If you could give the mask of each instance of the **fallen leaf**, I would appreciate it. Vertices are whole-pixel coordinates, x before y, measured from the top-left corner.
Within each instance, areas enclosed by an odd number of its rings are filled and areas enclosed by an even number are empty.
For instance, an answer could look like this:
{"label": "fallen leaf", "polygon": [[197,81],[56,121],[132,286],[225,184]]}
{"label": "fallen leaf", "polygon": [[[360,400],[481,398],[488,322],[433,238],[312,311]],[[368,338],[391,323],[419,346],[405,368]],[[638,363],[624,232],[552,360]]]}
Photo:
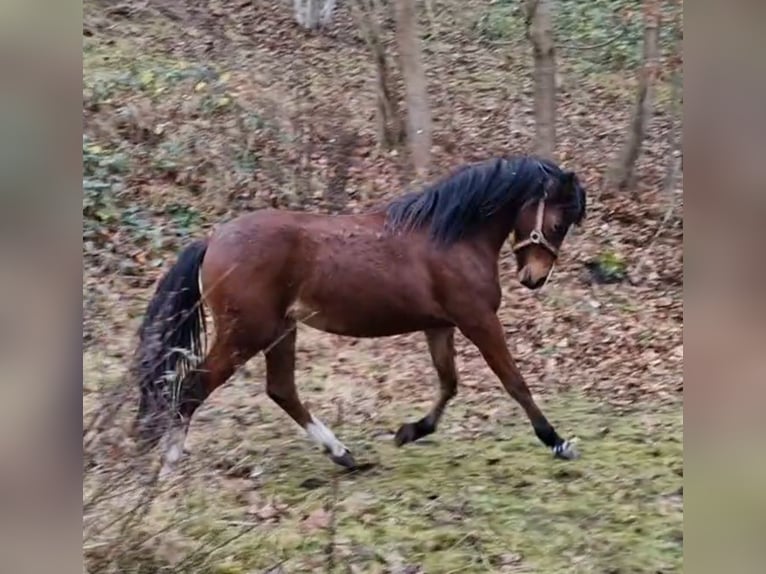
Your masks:
{"label": "fallen leaf", "polygon": [[327,511],[320,507],[307,516],[301,523],[302,527],[309,531],[325,529],[329,527],[331,519],[331,515]]}
{"label": "fallen leaf", "polygon": [[255,506],[248,509],[248,513],[261,520],[270,520],[278,517],[285,513],[287,506],[283,504],[270,502],[260,507]]}

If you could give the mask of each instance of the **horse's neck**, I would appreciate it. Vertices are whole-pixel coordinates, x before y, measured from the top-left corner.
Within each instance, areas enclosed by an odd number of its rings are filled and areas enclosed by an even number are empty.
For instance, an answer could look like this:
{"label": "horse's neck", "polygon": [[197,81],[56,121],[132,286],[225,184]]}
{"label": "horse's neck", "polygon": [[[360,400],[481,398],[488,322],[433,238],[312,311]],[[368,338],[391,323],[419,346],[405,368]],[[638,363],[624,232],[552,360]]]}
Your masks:
{"label": "horse's neck", "polygon": [[500,251],[513,230],[516,217],[516,213],[508,207],[506,207],[495,214],[488,220],[481,233],[479,233],[477,239],[493,252],[493,254],[499,255]]}

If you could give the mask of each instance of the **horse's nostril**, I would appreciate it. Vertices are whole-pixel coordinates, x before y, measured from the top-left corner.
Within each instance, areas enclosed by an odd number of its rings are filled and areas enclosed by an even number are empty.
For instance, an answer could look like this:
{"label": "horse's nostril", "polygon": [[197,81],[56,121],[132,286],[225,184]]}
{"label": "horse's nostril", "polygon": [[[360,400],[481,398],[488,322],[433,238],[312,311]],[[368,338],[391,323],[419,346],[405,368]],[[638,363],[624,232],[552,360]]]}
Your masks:
{"label": "horse's nostril", "polygon": [[540,288],[545,282],[545,277],[535,280],[530,279],[528,276],[523,276],[520,281],[524,286],[532,290]]}

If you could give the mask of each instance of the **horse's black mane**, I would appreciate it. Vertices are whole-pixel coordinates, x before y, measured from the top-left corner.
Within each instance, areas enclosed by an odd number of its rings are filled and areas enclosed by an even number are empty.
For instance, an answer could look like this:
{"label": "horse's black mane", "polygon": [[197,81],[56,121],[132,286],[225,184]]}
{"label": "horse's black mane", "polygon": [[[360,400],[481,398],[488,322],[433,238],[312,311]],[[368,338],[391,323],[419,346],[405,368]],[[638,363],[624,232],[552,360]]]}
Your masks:
{"label": "horse's black mane", "polygon": [[421,228],[428,224],[431,236],[436,241],[449,244],[474,232],[487,218],[509,205],[516,214],[528,201],[539,199],[543,196],[548,182],[552,177],[562,184],[571,176],[575,192],[570,202],[565,206],[568,223],[579,224],[585,213],[585,193],[576,176],[563,170],[550,160],[529,156],[520,156],[507,158],[495,158],[463,166],[447,177],[428,186],[421,191],[409,193],[391,202],[386,209],[386,221],[388,229],[395,231]]}

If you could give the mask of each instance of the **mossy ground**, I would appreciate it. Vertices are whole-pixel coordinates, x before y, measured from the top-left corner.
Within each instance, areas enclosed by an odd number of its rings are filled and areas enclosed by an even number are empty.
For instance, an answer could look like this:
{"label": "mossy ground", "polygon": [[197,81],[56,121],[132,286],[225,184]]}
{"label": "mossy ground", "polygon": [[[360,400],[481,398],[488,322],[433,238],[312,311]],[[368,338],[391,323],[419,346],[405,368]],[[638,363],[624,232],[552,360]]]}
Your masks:
{"label": "mossy ground", "polygon": [[[259,571],[279,563],[286,572],[305,572],[325,568],[331,533],[328,522],[334,513],[336,572],[389,572],[397,565],[411,565],[425,572],[680,572],[682,563],[682,490],[683,474],[681,409],[647,407],[646,411],[620,414],[574,394],[549,396],[545,409],[561,428],[574,429],[583,456],[575,462],[555,461],[537,441],[524,418],[513,410],[506,425],[481,428],[471,436],[450,432],[450,415],[460,416],[459,404],[446,417],[442,428],[428,440],[397,449],[387,435],[372,436],[383,426],[396,427],[407,405],[392,405],[382,420],[370,421],[369,426],[345,425],[337,430],[362,463],[375,463],[371,469],[351,475],[336,470],[323,456],[298,437],[278,412],[263,413],[260,426],[248,429],[248,435],[224,465],[223,474],[258,475],[253,478],[230,479],[231,488],[192,488],[183,496],[192,521],[183,528],[185,538],[225,540],[244,525],[250,529],[210,562],[212,571],[229,572]],[[217,458],[204,453],[192,453],[191,462]]]}

